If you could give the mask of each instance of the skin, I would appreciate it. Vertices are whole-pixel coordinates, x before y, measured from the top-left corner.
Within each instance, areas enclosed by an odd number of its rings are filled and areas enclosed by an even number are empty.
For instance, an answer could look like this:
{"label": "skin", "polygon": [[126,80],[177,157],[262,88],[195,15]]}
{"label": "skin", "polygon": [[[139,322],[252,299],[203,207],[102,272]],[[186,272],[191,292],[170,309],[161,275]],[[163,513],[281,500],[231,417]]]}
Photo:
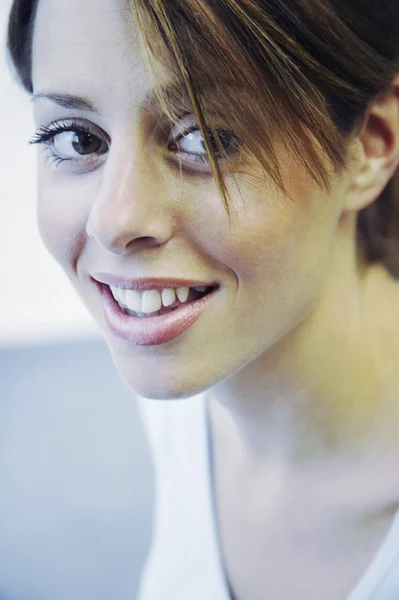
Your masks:
{"label": "skin", "polygon": [[[270,532],[271,515],[279,524],[293,514],[304,479],[308,492],[301,500],[320,513],[325,532],[333,519],[327,491],[314,498],[324,472],[338,485],[350,481],[345,515],[352,514],[356,504],[354,479],[367,493],[381,465],[388,469],[397,450],[395,431],[398,415],[395,400],[399,388],[398,363],[399,290],[382,265],[367,266],[359,260],[355,238],[357,212],[376,199],[395,171],[399,158],[399,126],[398,79],[387,95],[370,105],[362,130],[351,141],[352,162],[344,172],[332,176],[331,190],[320,189],[282,144],[278,150],[291,201],[260,170],[255,160],[250,160],[225,175],[231,190],[234,218],[230,223],[208,168],[202,165],[200,178],[182,156],[182,178],[176,157],[154,133],[161,114],[144,112],[139,106],[152,84],[126,3],[121,0],[64,0],[40,0],[32,49],[34,94],[52,92],[73,94],[91,100],[99,113],[61,108],[47,99],[34,99],[35,122],[38,127],[73,119],[89,126],[94,134],[113,143],[108,152],[85,161],[50,165],[43,146],[38,150],[38,220],[43,242],[64,270],[103,331],[118,370],[129,388],[150,398],[184,398],[208,389],[214,446],[215,484],[222,547],[233,586],[239,598],[262,598],[267,584],[261,564],[249,582],[246,573],[256,553]],[[220,288],[197,323],[179,338],[161,346],[139,347],[112,336],[104,321],[101,298],[90,276],[100,271],[127,277],[179,277],[218,282]],[[346,574],[332,594],[347,592],[377,547],[389,521],[383,521],[370,533],[370,548]],[[373,497],[374,507],[398,492],[398,481],[382,476],[379,496]],[[267,511],[262,501],[277,477],[275,504],[281,509]],[[194,116],[170,127],[177,133],[194,124]],[[321,543],[316,527],[313,535],[308,524],[307,537]],[[285,583],[280,580],[275,587],[283,594]],[[294,542],[287,536],[282,552]],[[299,574],[295,590],[304,589]]]}

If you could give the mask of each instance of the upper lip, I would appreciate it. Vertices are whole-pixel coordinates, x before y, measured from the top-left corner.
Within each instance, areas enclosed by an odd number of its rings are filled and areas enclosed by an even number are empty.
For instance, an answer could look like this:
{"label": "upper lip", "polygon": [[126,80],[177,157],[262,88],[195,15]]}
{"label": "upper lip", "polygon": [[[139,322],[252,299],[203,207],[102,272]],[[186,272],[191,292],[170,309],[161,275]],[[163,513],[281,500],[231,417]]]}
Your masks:
{"label": "upper lip", "polygon": [[216,287],[217,283],[202,280],[179,278],[168,278],[154,277],[138,278],[132,279],[105,273],[95,273],[90,276],[99,283],[124,289],[140,291],[159,289],[158,290],[183,287],[198,287],[202,286],[211,287]]}

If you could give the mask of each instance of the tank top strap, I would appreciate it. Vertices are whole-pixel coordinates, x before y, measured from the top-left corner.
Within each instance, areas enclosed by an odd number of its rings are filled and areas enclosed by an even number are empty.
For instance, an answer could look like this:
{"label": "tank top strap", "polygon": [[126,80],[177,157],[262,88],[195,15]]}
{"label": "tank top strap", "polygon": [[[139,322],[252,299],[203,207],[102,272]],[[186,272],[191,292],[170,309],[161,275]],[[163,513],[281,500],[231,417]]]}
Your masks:
{"label": "tank top strap", "polygon": [[390,527],[377,552],[367,569],[352,592],[346,600],[398,600],[399,596],[399,509],[395,515]]}
{"label": "tank top strap", "polygon": [[207,424],[207,398],[203,394],[182,400],[154,400],[138,398],[139,409],[150,446],[153,460],[155,483],[155,502],[152,543],[142,577],[138,600],[163,600],[171,598],[175,600],[229,600],[223,573],[216,535],[211,494],[209,460],[209,438]]}

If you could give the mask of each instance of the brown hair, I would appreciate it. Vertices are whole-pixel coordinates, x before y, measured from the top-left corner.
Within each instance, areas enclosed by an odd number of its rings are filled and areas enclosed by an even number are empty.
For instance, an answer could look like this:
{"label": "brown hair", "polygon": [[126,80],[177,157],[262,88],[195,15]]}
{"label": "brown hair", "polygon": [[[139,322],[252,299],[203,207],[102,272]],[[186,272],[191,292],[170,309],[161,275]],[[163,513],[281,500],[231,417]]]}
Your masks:
{"label": "brown hair", "polygon": [[[244,141],[247,149],[258,159],[278,185],[284,189],[274,142],[279,138],[302,159],[309,173],[318,184],[329,187],[329,176],[321,159],[317,143],[337,173],[347,164],[347,140],[361,125],[369,102],[388,88],[399,68],[399,3],[392,0],[328,0],[138,0],[128,0],[141,33],[146,55],[155,73],[153,58],[163,56],[182,83],[193,108],[219,189],[228,208],[228,193],[212,143],[226,159],[218,134],[206,123],[213,113],[219,114]],[[394,277],[399,277],[399,173],[396,173],[379,197],[358,214],[357,230],[359,250],[367,262],[381,261]],[[32,92],[31,68],[33,27],[38,0],[14,0],[9,20],[8,47],[16,73],[26,90]],[[173,120],[180,98],[167,96],[159,85],[156,89],[160,105]]]}

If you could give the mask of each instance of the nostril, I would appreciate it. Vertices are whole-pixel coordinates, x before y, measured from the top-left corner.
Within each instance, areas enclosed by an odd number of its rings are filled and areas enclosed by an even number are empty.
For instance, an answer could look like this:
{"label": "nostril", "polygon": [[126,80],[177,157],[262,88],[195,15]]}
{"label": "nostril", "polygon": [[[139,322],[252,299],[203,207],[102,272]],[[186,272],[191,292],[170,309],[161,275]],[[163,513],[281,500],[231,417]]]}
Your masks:
{"label": "nostril", "polygon": [[126,245],[126,250],[132,249],[147,248],[151,248],[159,246],[161,242],[157,238],[150,236],[144,236],[140,237],[137,237],[129,241]]}

